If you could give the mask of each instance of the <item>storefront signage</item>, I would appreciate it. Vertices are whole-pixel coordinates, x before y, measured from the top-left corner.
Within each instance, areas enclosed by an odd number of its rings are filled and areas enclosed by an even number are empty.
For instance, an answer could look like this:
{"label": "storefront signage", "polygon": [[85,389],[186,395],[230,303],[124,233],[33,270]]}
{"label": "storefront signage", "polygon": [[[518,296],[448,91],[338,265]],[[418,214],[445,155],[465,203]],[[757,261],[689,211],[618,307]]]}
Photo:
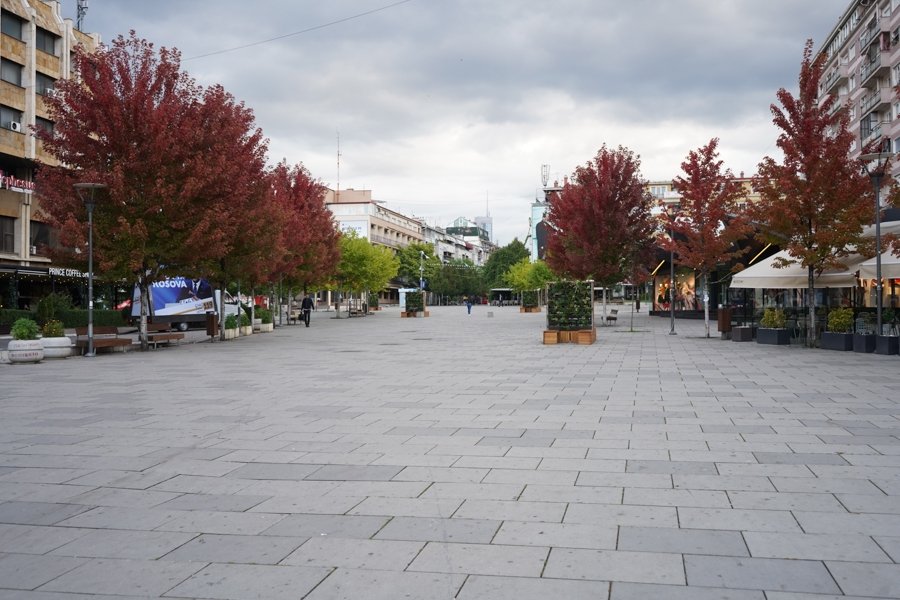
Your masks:
{"label": "storefront signage", "polygon": [[31,194],[34,190],[35,185],[34,182],[16,178],[15,176],[9,175],[0,170],[0,189],[7,189],[20,193]]}
{"label": "storefront signage", "polygon": [[54,276],[64,277],[68,277],[87,278],[87,273],[82,272],[76,269],[63,268],[55,267],[49,267],[49,275]]}

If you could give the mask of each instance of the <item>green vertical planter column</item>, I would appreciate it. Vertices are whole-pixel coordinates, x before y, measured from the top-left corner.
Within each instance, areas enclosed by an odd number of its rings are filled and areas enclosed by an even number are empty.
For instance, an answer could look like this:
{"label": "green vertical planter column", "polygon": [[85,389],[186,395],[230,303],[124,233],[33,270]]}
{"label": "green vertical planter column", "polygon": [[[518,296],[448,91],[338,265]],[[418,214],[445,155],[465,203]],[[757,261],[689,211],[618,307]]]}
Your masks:
{"label": "green vertical planter column", "polygon": [[548,291],[547,330],[555,330],[565,332],[593,329],[593,281],[562,281],[549,284]]}

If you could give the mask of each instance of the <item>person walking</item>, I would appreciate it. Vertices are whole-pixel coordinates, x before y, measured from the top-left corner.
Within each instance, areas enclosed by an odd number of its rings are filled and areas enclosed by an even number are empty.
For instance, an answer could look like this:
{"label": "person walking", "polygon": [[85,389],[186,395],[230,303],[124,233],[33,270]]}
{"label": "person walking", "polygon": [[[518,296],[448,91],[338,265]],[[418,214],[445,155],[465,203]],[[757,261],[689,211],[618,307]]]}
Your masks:
{"label": "person walking", "polygon": [[471,298],[466,298],[466,300],[467,314],[471,314],[472,306],[472,302]]}
{"label": "person walking", "polygon": [[307,328],[310,326],[310,322],[311,312],[314,307],[314,304],[311,298],[307,294],[303,299],[301,305],[302,318]]}

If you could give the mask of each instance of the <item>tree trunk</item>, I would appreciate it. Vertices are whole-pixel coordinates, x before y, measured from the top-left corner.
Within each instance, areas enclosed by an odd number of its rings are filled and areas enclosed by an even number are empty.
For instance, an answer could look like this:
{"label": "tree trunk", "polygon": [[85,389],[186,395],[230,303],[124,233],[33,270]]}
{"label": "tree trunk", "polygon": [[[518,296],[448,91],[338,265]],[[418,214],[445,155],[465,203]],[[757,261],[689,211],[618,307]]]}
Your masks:
{"label": "tree trunk", "polygon": [[139,328],[139,338],[141,350],[145,351],[149,349],[149,345],[147,335],[147,327],[149,306],[150,298],[149,285],[145,277],[140,277],[138,282],[140,293],[140,300],[141,306]]}
{"label": "tree trunk", "polygon": [[815,347],[816,332],[815,313],[814,271],[813,266],[808,266],[808,277],[807,302],[809,315],[807,337],[807,346],[811,348]]}
{"label": "tree trunk", "polygon": [[708,273],[704,272],[702,273],[703,281],[703,292],[704,314],[705,323],[706,337],[710,339],[710,328],[709,305]]}

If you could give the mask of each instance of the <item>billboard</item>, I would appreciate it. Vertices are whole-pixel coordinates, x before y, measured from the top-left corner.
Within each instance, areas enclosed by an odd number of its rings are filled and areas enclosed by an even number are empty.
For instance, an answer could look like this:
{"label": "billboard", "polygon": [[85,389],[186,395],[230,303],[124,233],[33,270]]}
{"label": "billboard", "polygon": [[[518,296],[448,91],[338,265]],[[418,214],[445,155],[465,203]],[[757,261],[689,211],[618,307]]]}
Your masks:
{"label": "billboard", "polygon": [[[153,283],[150,288],[150,305],[148,314],[152,316],[168,316],[201,315],[215,311],[215,306],[212,287],[206,279],[198,278],[172,277]],[[132,317],[139,317],[141,313],[141,301],[139,288],[135,285],[132,306]]]}

